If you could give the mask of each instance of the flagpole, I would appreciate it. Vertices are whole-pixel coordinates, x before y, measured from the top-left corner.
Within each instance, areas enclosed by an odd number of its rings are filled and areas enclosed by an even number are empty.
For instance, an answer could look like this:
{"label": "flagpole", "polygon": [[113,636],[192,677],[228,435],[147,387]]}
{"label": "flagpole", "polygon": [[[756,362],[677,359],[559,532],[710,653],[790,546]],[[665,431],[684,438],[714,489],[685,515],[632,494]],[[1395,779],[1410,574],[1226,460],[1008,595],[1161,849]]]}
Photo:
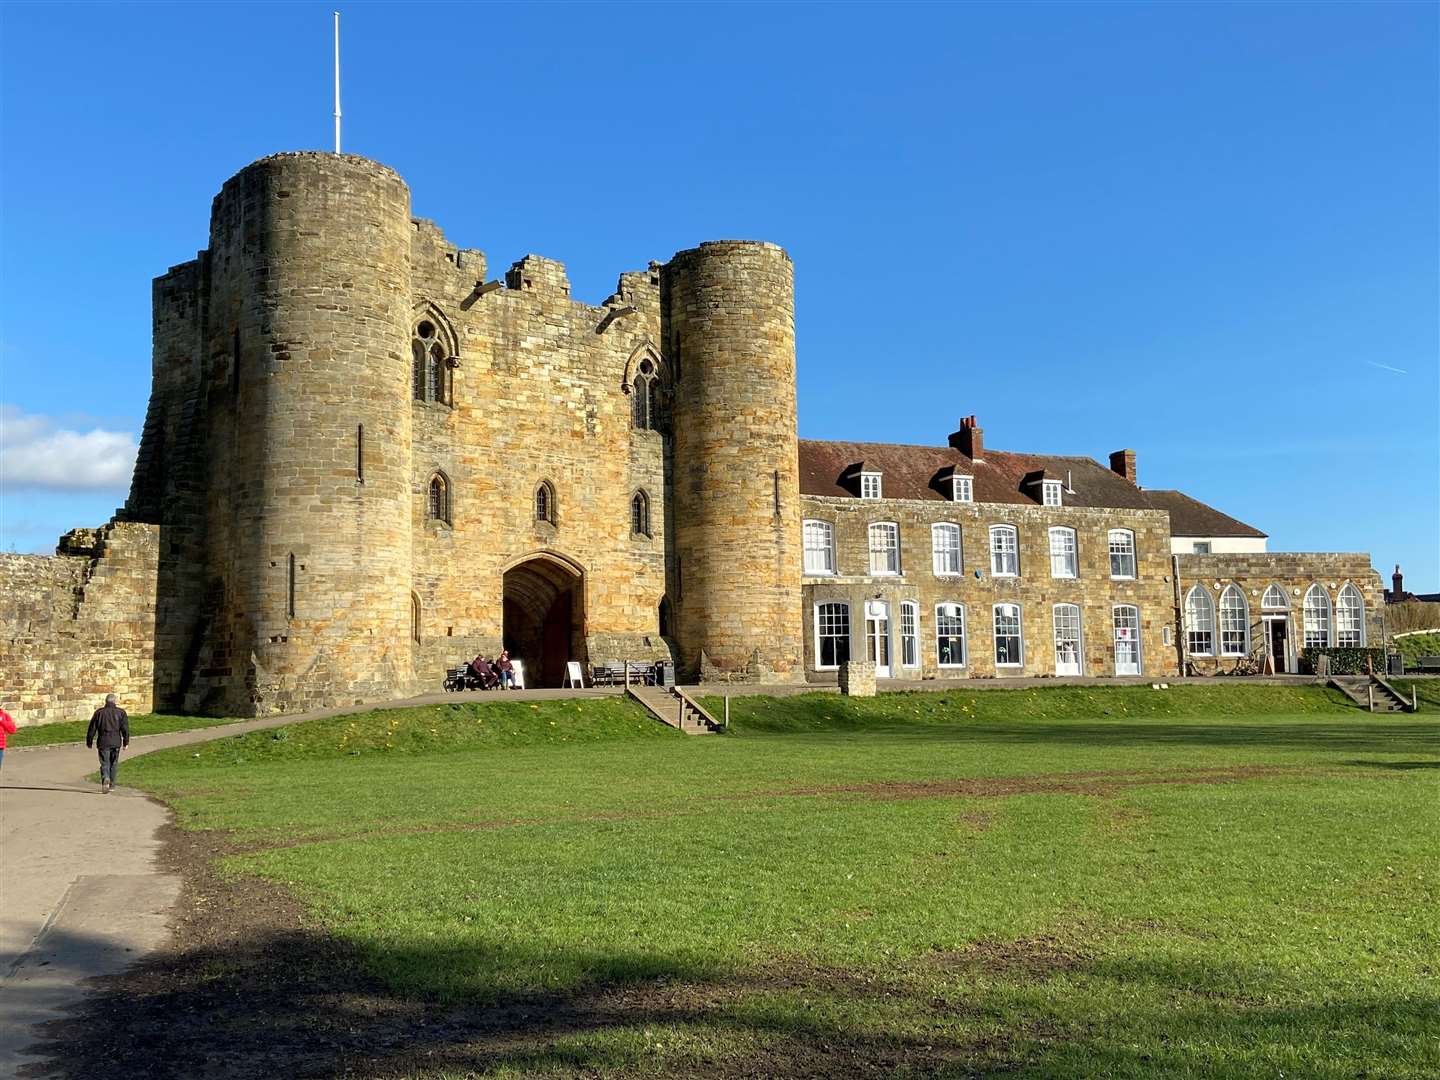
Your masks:
{"label": "flagpole", "polygon": [[338,155],[341,151],[341,116],[340,93],[340,12],[334,11],[334,131],[335,151]]}

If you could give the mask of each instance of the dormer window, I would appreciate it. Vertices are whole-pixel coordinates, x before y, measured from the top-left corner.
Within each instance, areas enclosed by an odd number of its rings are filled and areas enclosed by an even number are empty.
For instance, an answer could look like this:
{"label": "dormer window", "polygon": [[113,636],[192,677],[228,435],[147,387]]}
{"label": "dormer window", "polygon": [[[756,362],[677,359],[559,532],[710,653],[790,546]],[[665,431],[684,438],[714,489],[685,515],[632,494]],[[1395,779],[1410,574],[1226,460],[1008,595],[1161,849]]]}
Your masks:
{"label": "dormer window", "polygon": [[1058,507],[1063,505],[1062,496],[1062,482],[1058,480],[1043,480],[1042,485],[1042,505],[1049,507]]}
{"label": "dormer window", "polygon": [[952,479],[952,501],[959,503],[973,503],[973,477],[966,475],[954,475]]}
{"label": "dormer window", "polygon": [[882,499],[882,493],[881,472],[865,472],[860,473],[860,498],[865,499]]}

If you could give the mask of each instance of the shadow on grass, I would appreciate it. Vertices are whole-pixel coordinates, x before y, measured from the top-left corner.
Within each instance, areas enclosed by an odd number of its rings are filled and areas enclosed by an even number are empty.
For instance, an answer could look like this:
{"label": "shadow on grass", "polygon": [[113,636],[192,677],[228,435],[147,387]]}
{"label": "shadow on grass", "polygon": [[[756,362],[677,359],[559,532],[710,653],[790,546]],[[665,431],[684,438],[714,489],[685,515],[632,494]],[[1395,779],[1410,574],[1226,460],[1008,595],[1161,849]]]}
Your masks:
{"label": "shadow on grass", "polygon": [[[1393,1063],[1418,1064],[1436,1002],[1413,997],[1276,1004],[1231,993],[1237,987],[1269,988],[1259,973],[1142,958],[1074,958],[1034,965],[1022,949],[942,968],[923,956],[892,977],[806,967],[739,973],[702,969],[645,952],[548,954],[564,968],[586,970],[590,978],[569,989],[504,993],[458,1005],[397,993],[366,973],[370,960],[418,979],[445,971],[505,971],[507,962],[530,968],[541,956],[514,946],[495,953],[440,944],[391,948],[373,957],[311,930],[264,933],[155,958],[103,984],[70,1018],[44,1025],[43,1062],[28,1066],[19,1075],[73,1079],[115,1074],[145,1080],[197,1077],[242,1080],[324,1076],[409,1077],[467,1076],[501,1069],[557,1075],[698,1075],[718,1077],[989,1076],[1029,1069],[1032,1075],[1140,1077],[1199,1069],[1197,1075],[1246,1076],[1259,1061],[1299,1061],[1338,1038],[1334,1075],[1354,1076],[1356,1061],[1383,1072]],[[1117,993],[1133,1003],[1121,1020],[1113,1012]],[[23,1000],[6,1004],[23,1014]]]}

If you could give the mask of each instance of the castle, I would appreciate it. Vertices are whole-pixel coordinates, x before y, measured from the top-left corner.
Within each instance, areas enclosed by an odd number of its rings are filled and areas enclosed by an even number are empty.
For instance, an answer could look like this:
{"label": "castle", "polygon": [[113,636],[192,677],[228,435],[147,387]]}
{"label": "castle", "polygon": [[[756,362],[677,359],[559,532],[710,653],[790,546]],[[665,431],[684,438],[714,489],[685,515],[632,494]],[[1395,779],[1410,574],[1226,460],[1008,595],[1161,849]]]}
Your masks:
{"label": "castle", "polygon": [[260,159],[226,182],[213,204],[208,247],[154,281],[153,385],[130,497],[108,526],[66,534],[56,557],[6,556],[0,566],[7,606],[0,657],[27,720],[69,718],[102,690],[117,690],[135,707],[245,715],[382,699],[439,686],[446,667],[505,646],[525,662],[531,685],[559,684],[567,662],[672,660],[687,680],[825,681],[850,660],[870,660],[881,679],[1017,675],[1170,675],[1263,654],[1277,671],[1296,670],[1306,648],[1378,642],[1381,588],[1367,554],[1266,554],[1264,534],[1178,493],[1141,489],[1133,451],[1117,451],[1107,467],[1085,457],[1042,457],[990,450],[973,416],[939,446],[798,441],[792,263],[782,248],[761,242],[713,241],[620,276],[616,292],[597,307],[573,300],[562,263],[529,255],[492,280],[482,251],[454,248],[431,222],[411,218],[408,187],[394,171],[362,157],[302,151]]}

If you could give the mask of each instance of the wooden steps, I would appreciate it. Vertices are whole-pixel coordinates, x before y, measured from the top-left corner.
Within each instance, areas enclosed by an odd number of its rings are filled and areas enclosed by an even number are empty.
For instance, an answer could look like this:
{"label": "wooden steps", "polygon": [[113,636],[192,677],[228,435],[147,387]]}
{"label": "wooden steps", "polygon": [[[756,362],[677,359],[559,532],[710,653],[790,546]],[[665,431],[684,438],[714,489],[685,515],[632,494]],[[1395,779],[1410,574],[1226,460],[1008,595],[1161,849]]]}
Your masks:
{"label": "wooden steps", "polygon": [[645,707],[660,721],[690,735],[708,735],[720,730],[720,726],[711,715],[678,689],[665,687],[632,684],[626,687],[626,693]]}

